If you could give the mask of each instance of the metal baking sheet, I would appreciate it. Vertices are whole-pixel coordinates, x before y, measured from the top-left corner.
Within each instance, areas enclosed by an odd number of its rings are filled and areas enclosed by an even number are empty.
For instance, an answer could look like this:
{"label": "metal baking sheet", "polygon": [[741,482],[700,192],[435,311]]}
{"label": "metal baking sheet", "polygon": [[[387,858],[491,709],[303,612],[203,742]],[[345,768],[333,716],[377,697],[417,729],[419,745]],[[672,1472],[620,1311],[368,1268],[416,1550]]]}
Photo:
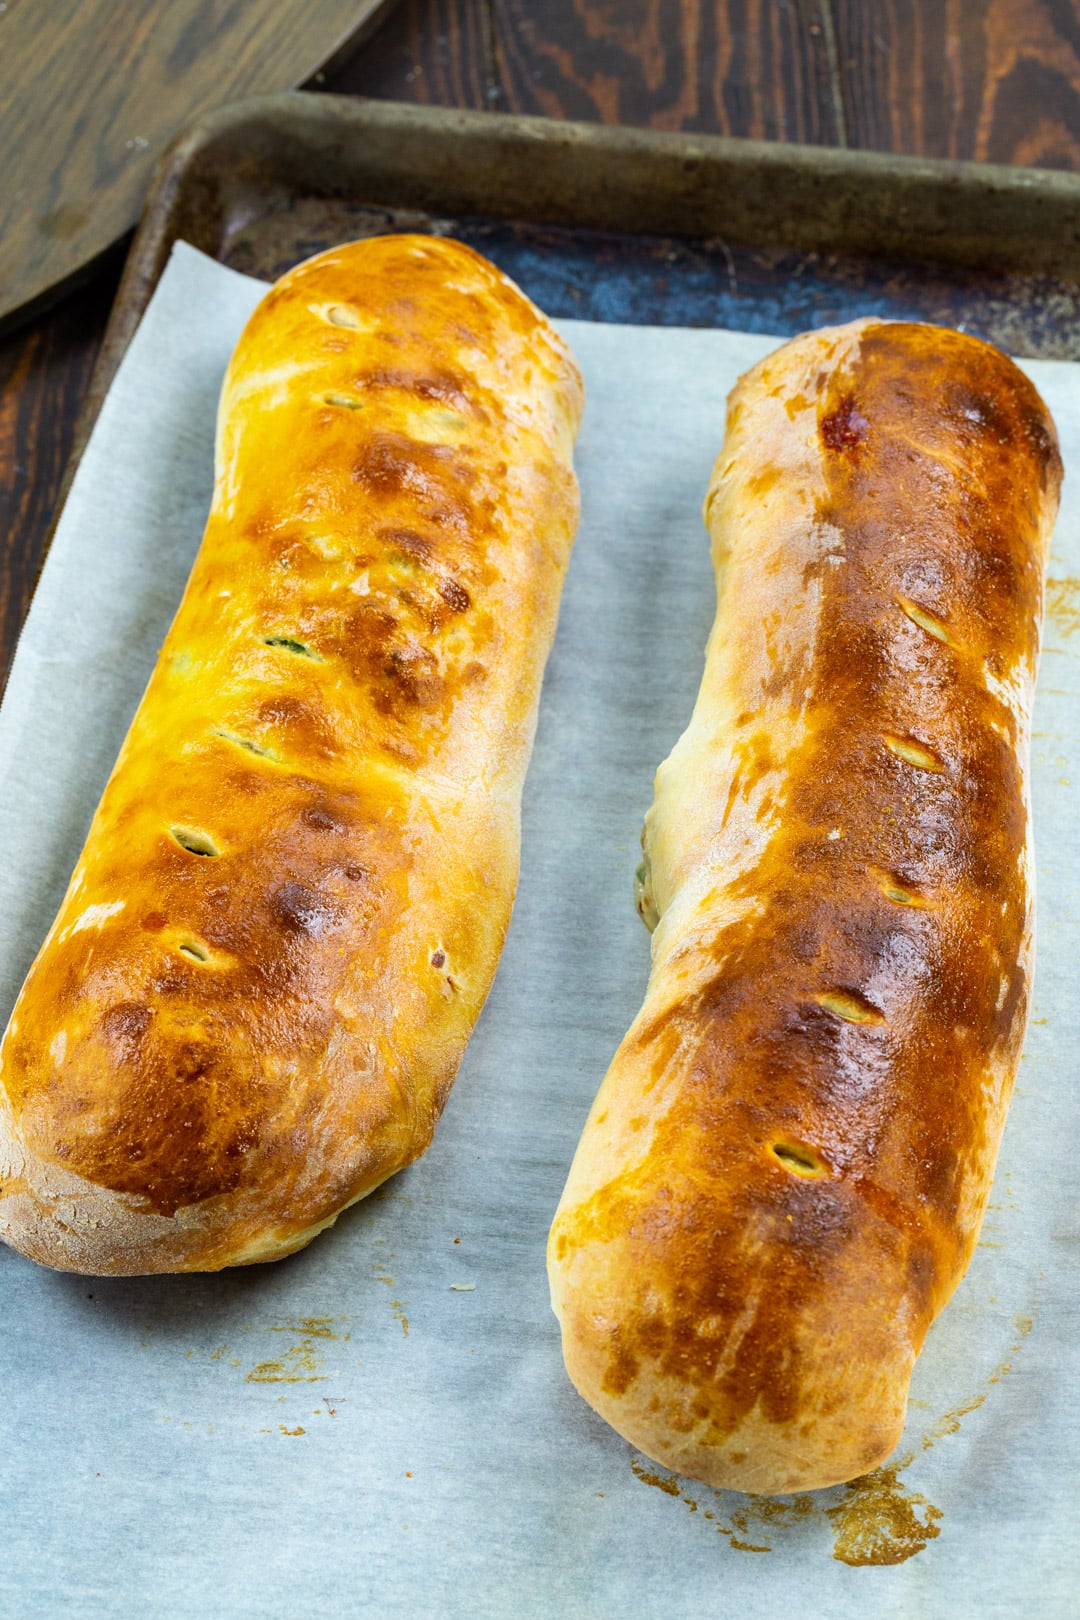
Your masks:
{"label": "metal baking sheet", "polygon": [[177,240],[185,240],[224,264],[266,280],[333,243],[388,230],[449,231],[491,257],[554,317],[792,334],[808,327],[874,313],[938,321],[983,335],[1014,355],[1064,359],[1080,356],[1080,175],[472,112],[295,92],[237,102],[195,122],[164,155],[138,228],[76,431],[58,512],[107,389]]}
{"label": "metal baking sheet", "polygon": [[547,120],[294,93],[240,102],[195,123],[165,156],[131,252],[97,382],[107,381],[177,238],[239,269],[271,279],[302,257],[336,242],[388,228],[450,231],[487,252],[556,317],[787,333],[871,310],[925,318],[978,331],[1014,354],[1071,359],[1080,349],[1080,175]]}

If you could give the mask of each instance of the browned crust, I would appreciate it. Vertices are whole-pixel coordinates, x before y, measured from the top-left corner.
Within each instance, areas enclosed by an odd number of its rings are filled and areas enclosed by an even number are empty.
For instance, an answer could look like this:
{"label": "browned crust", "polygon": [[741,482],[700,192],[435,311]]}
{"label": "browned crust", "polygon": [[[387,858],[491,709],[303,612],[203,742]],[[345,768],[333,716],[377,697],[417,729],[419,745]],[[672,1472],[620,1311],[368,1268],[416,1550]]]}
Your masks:
{"label": "browned crust", "polygon": [[185,595],[101,803],[60,912],[21,992],[0,1055],[0,1235],[38,1261],[92,1273],[215,1268],[288,1253],[426,1147],[497,964],[516,881],[520,791],[578,506],[570,455],[583,401],[575,363],[549,323],[500,272],[460,243],[401,235],[338,248],[298,267],[269,290],[242,335],[222,391],[213,511]]}
{"label": "browned crust", "polygon": [[884,1460],[901,1434],[912,1366],[928,1327],[964,1272],[977,1236],[1026,1023],[1032,947],[1027,742],[1047,549],[1061,477],[1054,426],[1031,384],[1005,356],[968,336],[919,325],[870,321],[796,338],[740,380],[706,507],[719,571],[718,616],[694,721],[660,772],[646,830],[648,899],[660,916],[647,999],[597,1095],[552,1232],[548,1264],[570,1377],[606,1419],[655,1459],[719,1486],[773,1494],[845,1481]]}

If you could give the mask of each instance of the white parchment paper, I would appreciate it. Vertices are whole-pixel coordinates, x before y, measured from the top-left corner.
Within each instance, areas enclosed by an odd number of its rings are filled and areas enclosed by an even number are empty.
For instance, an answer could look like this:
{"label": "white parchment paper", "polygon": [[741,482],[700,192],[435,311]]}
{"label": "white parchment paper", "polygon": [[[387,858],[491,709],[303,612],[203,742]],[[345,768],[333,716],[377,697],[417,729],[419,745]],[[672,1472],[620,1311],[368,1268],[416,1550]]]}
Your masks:
{"label": "white parchment paper", "polygon": [[[1034,765],[1040,917],[1036,1007],[981,1247],[916,1368],[908,1432],[892,1470],[866,1484],[772,1505],[713,1491],[649,1465],[581,1402],[564,1377],[544,1269],[545,1236],[588,1105],[645,988],[649,940],[632,907],[632,877],[654,769],[689,717],[715,604],[699,503],[722,436],[727,389],[773,342],[754,335],[564,323],[589,389],[578,459],[584,506],[525,796],[521,890],[501,967],[431,1152],[292,1260],[224,1275],[107,1281],[51,1274],[0,1248],[0,1487],[3,1503],[0,1614],[47,1616],[354,1616],[748,1617],[1070,1617],[1080,1613],[1076,1404],[1080,1383],[1076,1170],[1079,1138],[1076,800],[1080,755],[1076,576],[1080,576],[1080,376],[1069,363],[1028,365],[1059,424],[1067,470],[1035,724]],[[0,714],[0,1011],[4,1019],[61,896],[107,774],[182,590],[210,503],[215,400],[228,355],[262,287],[179,246],[101,413],[41,579]],[[904,1558],[895,1564],[851,1565],[836,1554]]]}

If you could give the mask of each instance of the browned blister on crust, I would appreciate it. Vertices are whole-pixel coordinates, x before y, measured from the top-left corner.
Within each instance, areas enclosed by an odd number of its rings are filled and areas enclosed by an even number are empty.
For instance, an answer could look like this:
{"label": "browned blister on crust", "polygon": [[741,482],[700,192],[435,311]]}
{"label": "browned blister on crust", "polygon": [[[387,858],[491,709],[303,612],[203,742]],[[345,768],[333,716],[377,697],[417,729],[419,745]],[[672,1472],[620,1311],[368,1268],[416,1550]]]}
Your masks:
{"label": "browned blister on crust", "polygon": [[64,902],[20,995],[0,1055],[0,1236],[38,1261],[78,1270],[121,1273],[215,1268],[288,1254],[426,1147],[495,971],[517,879],[520,793],[578,510],[571,455],[583,398],[574,360],[545,318],[500,271],[453,241],[400,235],[333,249],[284,276],[255,310],[229,366],[220,407],[213,511],[186,592],[95,818]]}
{"label": "browned blister on crust", "polygon": [[657,919],[648,995],[595,1100],[550,1237],[549,1273],[569,1373],[586,1400],[651,1457],[717,1486],[771,1494],[827,1486],[872,1469],[893,1450],[903,1427],[910,1373],[929,1326],[963,1275],[976,1241],[1027,1020],[1033,936],[1027,746],[1046,556],[1062,476],[1053,423],[1030,381],[994,348],[950,330],[871,320],[803,336],[778,349],[738,383],[705,507],[718,571],[718,611],[694,719],[661,770],[646,825],[643,915]]}

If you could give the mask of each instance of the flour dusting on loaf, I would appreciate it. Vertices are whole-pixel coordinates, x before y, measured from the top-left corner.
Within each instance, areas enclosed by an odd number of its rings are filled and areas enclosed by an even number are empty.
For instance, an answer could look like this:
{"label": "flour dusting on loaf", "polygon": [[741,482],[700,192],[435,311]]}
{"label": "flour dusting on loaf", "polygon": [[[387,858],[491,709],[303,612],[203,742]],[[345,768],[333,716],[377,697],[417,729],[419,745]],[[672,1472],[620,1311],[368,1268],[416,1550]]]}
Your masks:
{"label": "flour dusting on loaf", "polygon": [[884,1461],[902,1433],[911,1370],[928,1328],[964,1273],[976,1242],[1025,1029],[1034,949],[1027,744],[1047,553],[1062,474],[1053,423],[1032,385],[1009,359],[975,338],[923,325],[867,320],[795,338],[757,366],[736,386],[705,509],[718,574],[718,611],[693,720],[660,770],[646,825],[638,904],[654,927],[652,972],[642,1010],[618,1051],[589,1117],[549,1239],[549,1274],[569,1375],[589,1403],[651,1458],[720,1487],[779,1494],[847,1481]]}
{"label": "flour dusting on loaf", "polygon": [[59,914],[23,987],[0,1053],[0,1237],[45,1264],[101,1274],[210,1269],[288,1254],[426,1148],[496,968],[517,880],[520,794],[578,511],[571,455],[583,401],[577,366],[551,324],[504,275],[463,244],[403,234],[322,253],[281,278],[255,310],[228,368],[219,409],[214,505],[188,587],[96,815]]}

